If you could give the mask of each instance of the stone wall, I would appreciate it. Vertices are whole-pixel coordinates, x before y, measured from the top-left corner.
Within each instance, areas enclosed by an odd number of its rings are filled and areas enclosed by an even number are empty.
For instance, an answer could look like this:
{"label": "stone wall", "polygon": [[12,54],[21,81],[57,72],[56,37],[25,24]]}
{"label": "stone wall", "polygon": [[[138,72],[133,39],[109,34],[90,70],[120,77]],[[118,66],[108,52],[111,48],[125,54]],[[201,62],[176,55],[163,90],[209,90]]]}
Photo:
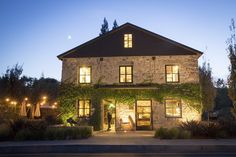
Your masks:
{"label": "stone wall", "polygon": [[[165,127],[169,128],[178,126],[179,123],[187,121],[196,120],[198,121],[201,120],[201,115],[199,112],[187,105],[187,103],[183,101],[181,101],[182,109],[182,117],[180,118],[167,118],[165,115],[165,105],[162,103],[152,100],[152,118],[153,128],[154,130],[160,127]],[[115,124],[116,124],[115,128],[119,131],[126,130],[136,130],[136,116],[135,107],[136,107],[135,103],[132,105],[121,103],[117,103],[116,106]],[[128,117],[129,117],[129,115],[132,120],[132,122]]]}
{"label": "stone wall", "polygon": [[183,101],[181,101],[182,109],[182,117],[180,118],[167,118],[165,114],[165,107],[164,103],[161,103],[156,101],[152,101],[153,119],[153,128],[156,129],[162,126],[162,127],[166,127],[169,128],[177,126],[180,122],[184,122],[194,120],[198,121],[201,120],[201,114],[193,108],[191,106],[187,105],[187,103]]}
{"label": "stone wall", "polygon": [[63,59],[62,74],[62,82],[66,82],[77,83],[77,76],[78,70],[80,66],[92,66],[92,84],[100,83],[109,84],[119,84],[119,66],[124,65],[133,65],[133,84],[144,83],[165,83],[165,65],[178,65],[179,67],[180,83],[196,83],[199,81],[198,72],[198,55],[181,55],[183,56],[177,55],[179,56],[158,56],[154,57],[150,56],[141,56],[119,57],[104,57],[102,62],[99,57],[81,58],[73,58]]}

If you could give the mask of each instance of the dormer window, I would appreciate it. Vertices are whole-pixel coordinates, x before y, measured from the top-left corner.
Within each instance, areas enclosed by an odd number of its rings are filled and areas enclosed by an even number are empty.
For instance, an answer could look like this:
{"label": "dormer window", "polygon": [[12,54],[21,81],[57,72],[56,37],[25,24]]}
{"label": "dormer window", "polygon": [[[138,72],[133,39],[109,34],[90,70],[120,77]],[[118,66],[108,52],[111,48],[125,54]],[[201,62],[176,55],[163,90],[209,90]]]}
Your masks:
{"label": "dormer window", "polygon": [[132,34],[124,34],[124,48],[132,48],[132,44],[133,46],[132,41]]}

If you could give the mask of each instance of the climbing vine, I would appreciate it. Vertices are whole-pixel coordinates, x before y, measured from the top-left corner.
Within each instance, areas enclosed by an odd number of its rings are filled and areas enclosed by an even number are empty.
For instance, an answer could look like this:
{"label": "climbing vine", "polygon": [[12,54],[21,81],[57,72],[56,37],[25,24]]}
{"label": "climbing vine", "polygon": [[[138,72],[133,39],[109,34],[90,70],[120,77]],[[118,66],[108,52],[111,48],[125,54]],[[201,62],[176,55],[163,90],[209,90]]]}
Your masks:
{"label": "climbing vine", "polygon": [[61,85],[59,100],[60,103],[61,117],[64,122],[67,118],[76,115],[76,108],[75,104],[77,99],[91,99],[94,110],[93,114],[91,118],[91,124],[96,128],[94,129],[99,129],[101,124],[101,99],[113,99],[117,102],[123,103],[132,104],[138,99],[153,99],[162,103],[165,98],[178,98],[186,101],[190,107],[195,109],[200,112],[202,108],[201,101],[200,86],[197,84],[186,83],[184,84],[157,84],[133,85],[128,88],[123,88],[119,85],[107,86],[98,85],[92,86],[80,86],[71,84],[67,84]]}

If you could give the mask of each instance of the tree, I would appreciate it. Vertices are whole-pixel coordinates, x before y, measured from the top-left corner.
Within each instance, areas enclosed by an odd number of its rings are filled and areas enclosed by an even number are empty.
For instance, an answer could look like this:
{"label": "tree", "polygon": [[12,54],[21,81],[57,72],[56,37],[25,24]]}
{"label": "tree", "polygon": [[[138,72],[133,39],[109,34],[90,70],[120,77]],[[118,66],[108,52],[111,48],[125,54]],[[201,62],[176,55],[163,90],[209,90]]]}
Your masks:
{"label": "tree", "polygon": [[216,88],[226,88],[226,84],[224,80],[225,79],[221,79],[219,77],[215,84],[216,86]]}
{"label": "tree", "polygon": [[235,29],[235,23],[233,18],[231,21],[231,24],[229,28],[230,28],[231,36],[227,41],[228,46],[228,50],[227,48],[229,54],[230,64],[229,70],[230,70],[229,83],[228,81],[229,85],[229,90],[230,96],[234,103],[235,103],[236,99],[236,87],[235,89],[236,81],[236,46]]}
{"label": "tree", "polygon": [[229,90],[229,95],[233,102],[234,110],[235,114],[236,112],[236,45],[235,28],[235,24],[234,19],[231,19],[231,24],[229,28],[230,28],[231,35],[229,39],[227,41],[228,46],[227,50],[229,54],[230,65],[229,69],[230,73],[228,80]]}
{"label": "tree", "polygon": [[201,90],[202,99],[203,109],[204,112],[208,112],[212,110],[213,110],[214,104],[214,100],[216,93],[216,92],[213,81],[212,75],[212,71],[209,63],[204,62],[200,68],[199,66],[199,75]]}
{"label": "tree", "polygon": [[117,21],[115,19],[113,23],[113,28],[111,29],[114,29],[118,27]]}
{"label": "tree", "polygon": [[104,18],[103,23],[100,30],[101,30],[101,33],[99,34],[100,36],[106,34],[108,32],[109,32],[108,22],[107,22],[106,18]]}

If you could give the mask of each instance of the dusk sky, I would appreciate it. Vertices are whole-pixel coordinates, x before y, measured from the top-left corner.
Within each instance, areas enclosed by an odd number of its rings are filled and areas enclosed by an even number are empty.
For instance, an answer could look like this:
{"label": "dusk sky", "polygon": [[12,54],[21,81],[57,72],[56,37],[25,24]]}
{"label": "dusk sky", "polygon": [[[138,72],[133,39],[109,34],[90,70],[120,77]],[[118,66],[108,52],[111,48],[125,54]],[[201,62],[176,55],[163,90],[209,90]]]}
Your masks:
{"label": "dusk sky", "polygon": [[95,37],[99,35],[102,22],[105,16],[109,23],[109,27],[112,28],[112,24],[115,18],[119,25],[129,22],[156,33],[204,52],[206,53],[198,60],[201,65],[203,58],[211,64],[214,78],[222,78],[226,79],[228,75],[228,69],[229,63],[226,50],[227,46],[226,41],[230,34],[229,27],[231,18],[236,19],[236,0],[165,0],[161,1],[157,0],[123,0],[111,1],[69,0],[0,0],[0,29],[0,75],[4,74],[7,68],[12,66],[17,63],[23,66],[23,74],[29,76],[39,78],[43,72],[45,77],[51,77],[60,80],[61,76],[61,62],[56,56]]}

